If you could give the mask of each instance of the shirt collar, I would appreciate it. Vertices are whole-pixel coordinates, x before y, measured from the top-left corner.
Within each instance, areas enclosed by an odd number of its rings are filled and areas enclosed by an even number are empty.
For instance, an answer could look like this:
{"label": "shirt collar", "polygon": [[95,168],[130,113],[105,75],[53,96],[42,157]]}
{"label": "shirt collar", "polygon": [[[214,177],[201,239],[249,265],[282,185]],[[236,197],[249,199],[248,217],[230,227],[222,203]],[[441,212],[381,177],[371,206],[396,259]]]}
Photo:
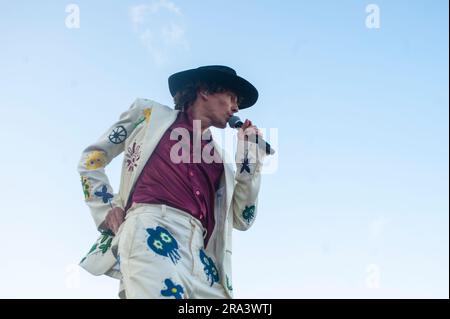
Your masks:
{"label": "shirt collar", "polygon": [[[177,127],[182,127],[188,129],[188,130],[192,136],[193,132],[193,118],[190,112],[186,112],[180,111],[180,114],[176,124]],[[209,128],[203,132],[202,136],[209,136],[209,138],[204,139],[203,137],[202,140],[209,142],[213,140],[212,135],[212,134]]]}

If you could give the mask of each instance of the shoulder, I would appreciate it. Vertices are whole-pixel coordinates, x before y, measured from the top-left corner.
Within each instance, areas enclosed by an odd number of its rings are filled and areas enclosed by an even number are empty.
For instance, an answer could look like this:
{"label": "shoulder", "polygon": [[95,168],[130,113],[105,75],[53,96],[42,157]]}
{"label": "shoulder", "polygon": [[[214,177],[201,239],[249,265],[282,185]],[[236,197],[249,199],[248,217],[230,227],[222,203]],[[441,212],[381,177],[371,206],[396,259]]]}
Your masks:
{"label": "shoulder", "polygon": [[164,112],[177,112],[177,111],[170,107],[150,99],[142,98],[136,98],[133,104],[133,106],[140,109],[151,108],[154,110],[156,110]]}

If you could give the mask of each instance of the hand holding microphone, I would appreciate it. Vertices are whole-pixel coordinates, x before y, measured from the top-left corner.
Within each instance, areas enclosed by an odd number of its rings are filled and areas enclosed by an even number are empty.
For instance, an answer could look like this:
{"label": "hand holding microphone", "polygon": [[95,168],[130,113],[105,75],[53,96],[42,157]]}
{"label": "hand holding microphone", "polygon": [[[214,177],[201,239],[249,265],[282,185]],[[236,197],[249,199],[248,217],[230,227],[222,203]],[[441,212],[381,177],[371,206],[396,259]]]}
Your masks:
{"label": "hand holding microphone", "polygon": [[275,150],[262,138],[262,134],[256,126],[252,125],[251,121],[247,119],[243,123],[238,116],[233,116],[229,119],[228,123],[231,128],[239,129],[238,138],[242,140],[247,136],[249,141],[256,143],[267,155],[271,155],[275,153]]}

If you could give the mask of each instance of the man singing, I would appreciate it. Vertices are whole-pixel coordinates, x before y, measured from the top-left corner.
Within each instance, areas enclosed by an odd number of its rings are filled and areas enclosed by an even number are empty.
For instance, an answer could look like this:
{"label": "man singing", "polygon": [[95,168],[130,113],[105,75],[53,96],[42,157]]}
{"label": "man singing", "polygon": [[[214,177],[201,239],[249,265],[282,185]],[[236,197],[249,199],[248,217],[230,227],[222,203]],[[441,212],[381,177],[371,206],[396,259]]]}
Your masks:
{"label": "man singing", "polygon": [[[101,235],[88,254],[81,262],[81,266],[95,275],[106,274],[121,280],[119,295],[122,298],[232,298],[232,276],[231,271],[232,229],[247,230],[253,225],[257,212],[257,203],[264,155],[247,136],[262,136],[258,128],[247,119],[238,132],[238,145],[235,160],[236,168],[225,160],[223,150],[215,143],[209,130],[211,126],[224,129],[233,114],[256,103],[258,96],[257,89],[228,66],[205,66],[176,73],[169,77],[169,88],[175,104],[175,110],[151,100],[137,99],[103,135],[100,139],[83,151],[78,167],[82,182],[85,199]],[[111,160],[124,151],[119,193],[114,194],[105,173],[105,167]]]}

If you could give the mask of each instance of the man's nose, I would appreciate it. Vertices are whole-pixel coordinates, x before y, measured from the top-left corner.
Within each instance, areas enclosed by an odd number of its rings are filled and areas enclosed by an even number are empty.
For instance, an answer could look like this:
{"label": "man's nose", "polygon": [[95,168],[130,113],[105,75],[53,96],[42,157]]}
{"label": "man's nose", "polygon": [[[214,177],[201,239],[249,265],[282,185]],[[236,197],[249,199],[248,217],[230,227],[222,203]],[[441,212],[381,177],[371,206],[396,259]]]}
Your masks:
{"label": "man's nose", "polygon": [[239,111],[239,109],[237,105],[237,103],[233,103],[232,105],[232,109],[233,113],[235,113]]}

